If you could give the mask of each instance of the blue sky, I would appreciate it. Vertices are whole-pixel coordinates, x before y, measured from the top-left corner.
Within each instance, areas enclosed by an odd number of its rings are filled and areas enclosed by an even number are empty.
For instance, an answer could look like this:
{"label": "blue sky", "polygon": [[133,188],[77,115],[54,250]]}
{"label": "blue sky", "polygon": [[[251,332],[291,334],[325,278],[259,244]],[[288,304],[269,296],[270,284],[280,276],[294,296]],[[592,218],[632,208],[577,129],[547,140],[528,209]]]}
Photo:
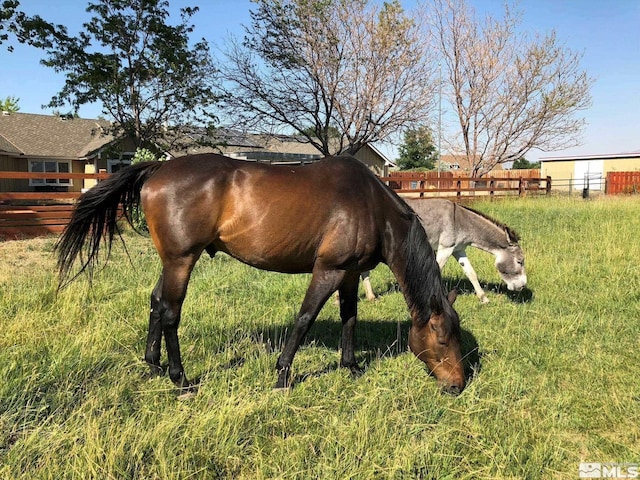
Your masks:
{"label": "blue sky", "polygon": [[[587,124],[582,137],[583,145],[568,150],[551,152],[532,151],[526,157],[533,162],[541,156],[614,153],[640,151],[640,35],[637,30],[640,23],[640,0],[613,0],[607,3],[600,0],[520,0],[518,6],[523,13],[523,29],[530,33],[546,33],[554,29],[567,48],[584,53],[582,66],[595,81],[592,91],[593,104],[584,114]],[[43,52],[30,47],[17,44],[13,53],[8,53],[4,45],[0,49],[0,64],[2,71],[0,82],[0,97],[12,96],[20,98],[21,112],[50,114],[51,110],[41,109],[64,85],[64,76],[39,64]],[[242,34],[242,25],[249,24],[249,11],[253,5],[249,0],[170,0],[171,9],[199,4],[201,10],[192,19],[197,28],[193,38],[205,38],[214,44],[220,45],[229,33]],[[66,25],[71,32],[76,32],[89,17],[85,10],[88,2],[84,0],[22,0],[21,8],[29,14],[38,14],[49,21]],[[503,0],[467,0],[475,7],[478,14],[501,12]],[[100,114],[99,106],[85,106],[80,109],[81,117],[90,118]],[[396,157],[393,148],[380,146],[391,158]],[[411,9],[415,2],[402,0],[404,8]]]}

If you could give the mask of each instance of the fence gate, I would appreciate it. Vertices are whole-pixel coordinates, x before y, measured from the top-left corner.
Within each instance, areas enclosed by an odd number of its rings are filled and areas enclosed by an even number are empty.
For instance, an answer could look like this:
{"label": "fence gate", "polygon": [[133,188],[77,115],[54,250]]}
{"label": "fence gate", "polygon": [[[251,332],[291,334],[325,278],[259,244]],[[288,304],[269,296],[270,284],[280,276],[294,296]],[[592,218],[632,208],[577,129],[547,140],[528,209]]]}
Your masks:
{"label": "fence gate", "polygon": [[640,193],[640,171],[632,171],[630,172],[608,172],[606,180],[606,194],[623,194]]}

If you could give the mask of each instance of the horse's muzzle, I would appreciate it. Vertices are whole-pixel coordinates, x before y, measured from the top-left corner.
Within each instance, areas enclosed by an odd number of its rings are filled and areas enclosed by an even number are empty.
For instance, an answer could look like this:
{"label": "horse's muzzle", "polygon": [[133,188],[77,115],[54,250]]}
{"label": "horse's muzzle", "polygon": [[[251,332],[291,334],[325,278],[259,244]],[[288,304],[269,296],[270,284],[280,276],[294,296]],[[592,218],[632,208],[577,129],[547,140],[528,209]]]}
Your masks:
{"label": "horse's muzzle", "polygon": [[455,396],[458,396],[462,391],[464,387],[463,386],[455,385],[451,385],[449,386],[444,388],[443,391],[448,394]]}

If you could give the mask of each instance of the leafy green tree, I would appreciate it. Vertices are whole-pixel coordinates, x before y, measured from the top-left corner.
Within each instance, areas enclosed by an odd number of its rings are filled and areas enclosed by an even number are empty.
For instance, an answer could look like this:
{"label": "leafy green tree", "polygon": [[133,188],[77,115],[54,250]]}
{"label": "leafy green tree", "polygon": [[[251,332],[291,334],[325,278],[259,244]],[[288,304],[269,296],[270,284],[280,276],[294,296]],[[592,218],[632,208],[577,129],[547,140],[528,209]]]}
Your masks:
{"label": "leafy green tree", "polygon": [[0,111],[4,112],[8,112],[12,113],[20,110],[18,103],[20,99],[12,96],[7,96],[4,100],[0,100]]}
{"label": "leafy green tree", "polygon": [[[327,139],[335,138],[340,138],[340,131],[336,127],[328,125],[326,129]],[[302,130],[302,135],[312,138],[316,136],[317,132],[315,127],[311,126]]]}
{"label": "leafy green tree", "polygon": [[[15,28],[15,19],[17,14],[16,10],[19,4],[19,2],[15,0],[4,0],[0,9],[0,44],[7,41],[9,37],[8,32]],[[11,50],[11,47],[8,48]]]}
{"label": "leafy green tree", "polygon": [[538,162],[533,163],[528,161],[523,157],[519,158],[513,162],[512,169],[539,169],[541,164]]}
{"label": "leafy green tree", "polygon": [[401,170],[416,169],[434,169],[438,158],[438,152],[434,143],[431,131],[427,126],[421,126],[417,128],[405,131],[404,136],[404,142],[399,148],[400,156],[398,160],[398,166]]}
{"label": "leafy green tree", "polygon": [[[3,0],[0,7],[0,44],[8,42],[11,34],[19,42],[43,48],[46,46],[51,46],[49,36],[54,35],[57,28],[65,28],[61,26],[56,26],[47,22],[39,16],[28,17],[25,13],[18,10],[19,4],[19,0]],[[7,46],[8,51],[13,51],[13,46],[9,42]]]}
{"label": "leafy green tree", "polygon": [[175,26],[169,25],[168,0],[100,0],[89,4],[87,11],[94,15],[89,22],[84,24],[78,36],[69,36],[65,27],[59,27],[53,32],[34,27],[31,35],[39,39],[38,45],[45,49],[47,56],[41,63],[59,72],[67,73],[65,85],[47,106],[53,108],[70,105],[76,112],[81,105],[97,102],[102,104],[104,114],[114,120],[119,129],[134,138],[137,146],[147,146],[155,143],[166,144],[179,138],[177,125],[210,125],[216,118],[210,111],[217,100],[212,82],[216,73],[205,39],[190,46],[189,37],[193,30],[190,19],[199,9],[187,7],[181,9],[181,22]]}
{"label": "leafy green tree", "polygon": [[[145,215],[141,208],[138,205],[131,213],[131,223],[135,230],[139,232],[144,232],[148,231]],[[131,163],[134,164],[151,161],[159,160],[152,150],[140,147],[137,148]]]}

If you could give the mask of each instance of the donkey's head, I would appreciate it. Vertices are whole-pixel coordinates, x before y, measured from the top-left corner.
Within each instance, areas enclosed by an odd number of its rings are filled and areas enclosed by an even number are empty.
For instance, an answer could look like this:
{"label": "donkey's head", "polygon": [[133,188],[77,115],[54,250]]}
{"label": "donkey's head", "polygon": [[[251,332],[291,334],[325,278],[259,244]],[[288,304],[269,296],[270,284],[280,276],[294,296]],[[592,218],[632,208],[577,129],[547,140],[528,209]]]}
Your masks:
{"label": "donkey's head", "polygon": [[495,265],[502,278],[507,285],[507,288],[512,291],[521,291],[527,284],[527,277],[525,269],[525,263],[524,254],[519,244],[519,238],[517,234],[507,227],[505,227],[506,243],[505,247],[495,252],[495,256],[496,260]]}

